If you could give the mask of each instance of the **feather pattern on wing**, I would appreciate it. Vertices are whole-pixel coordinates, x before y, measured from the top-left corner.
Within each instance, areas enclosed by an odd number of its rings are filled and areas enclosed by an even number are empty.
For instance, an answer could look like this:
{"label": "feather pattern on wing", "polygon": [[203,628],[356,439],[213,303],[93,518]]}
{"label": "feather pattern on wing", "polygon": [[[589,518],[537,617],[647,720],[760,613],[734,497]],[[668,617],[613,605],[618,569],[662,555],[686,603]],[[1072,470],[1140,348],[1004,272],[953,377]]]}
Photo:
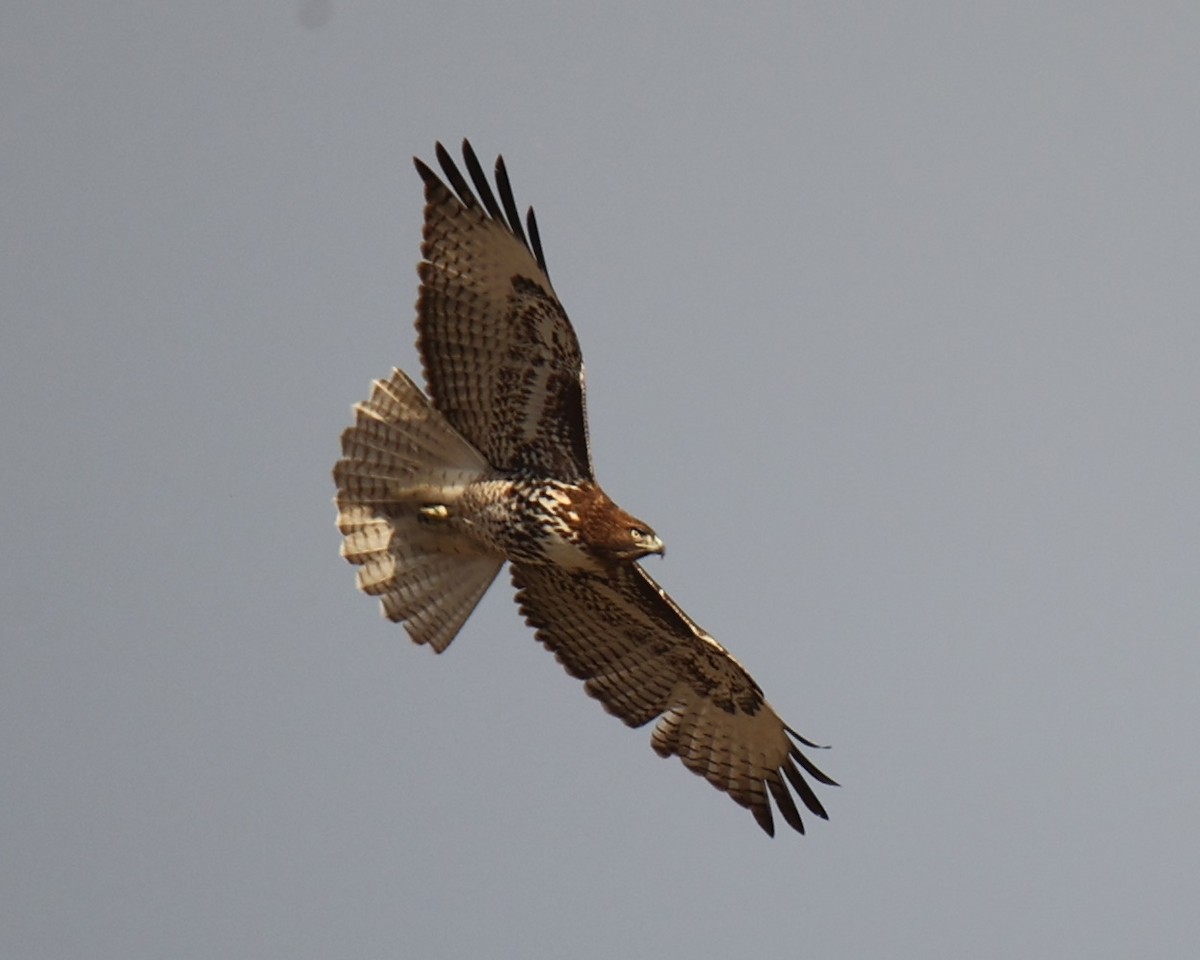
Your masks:
{"label": "feather pattern on wing", "polygon": [[793,790],[810,812],[824,819],[828,816],[803,774],[828,785],[835,783],[800,752],[799,745],[816,746],[789,729],[766,701],[761,690],[737,660],[687,616],[638,564],[627,564],[601,574],[514,563],[512,575],[520,608],[539,639],[606,709],[634,728],[661,716],[652,735],[652,746],[662,756],[678,755],[685,765],[750,810],[767,834],[775,833],[768,793],[789,825],[803,834],[805,827],[792,795]]}
{"label": "feather pattern on wing", "polygon": [[472,184],[467,181],[440,143],[436,154],[450,187],[418,159],[414,161],[425,185],[426,200],[417,320],[418,342],[430,397],[449,422],[499,470],[539,473],[565,480],[592,479],[586,424],[583,367],[578,340],[548,278],[532,211],[528,212],[529,236],[522,227],[504,165],[496,161],[497,200],[469,143],[462,146]]}

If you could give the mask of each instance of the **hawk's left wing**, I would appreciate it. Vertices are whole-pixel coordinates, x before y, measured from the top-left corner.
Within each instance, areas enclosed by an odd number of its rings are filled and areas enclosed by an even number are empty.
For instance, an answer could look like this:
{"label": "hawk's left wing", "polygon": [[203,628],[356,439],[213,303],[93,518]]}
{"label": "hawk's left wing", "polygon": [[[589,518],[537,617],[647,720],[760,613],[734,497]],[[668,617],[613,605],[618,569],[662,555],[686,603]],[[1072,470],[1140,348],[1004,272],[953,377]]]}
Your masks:
{"label": "hawk's left wing", "polygon": [[582,357],[576,335],[550,284],[532,210],[527,217],[528,235],[523,227],[501,157],[494,167],[498,200],[468,141],[462,142],[470,184],[440,143],[436,154],[449,186],[419,159],[414,161],[425,184],[425,209],[417,329],[428,392],[436,408],[497,468],[508,471],[525,470],[566,480],[592,479],[586,422]]}
{"label": "hawk's left wing", "polygon": [[662,715],[652,734],[652,747],[662,756],[678,755],[685,765],[751,811],[759,825],[770,835],[775,834],[768,791],[786,822],[802,834],[804,826],[788,785],[815,816],[828,817],[803,773],[824,784],[836,785],[799,750],[799,745],[816,746],[783,723],[744,668],[717,641],[697,626],[638,564],[621,565],[602,575],[542,565],[512,564],[512,576],[521,610],[543,644],[554,653],[570,674],[585,681],[585,689],[630,726],[638,727]]}

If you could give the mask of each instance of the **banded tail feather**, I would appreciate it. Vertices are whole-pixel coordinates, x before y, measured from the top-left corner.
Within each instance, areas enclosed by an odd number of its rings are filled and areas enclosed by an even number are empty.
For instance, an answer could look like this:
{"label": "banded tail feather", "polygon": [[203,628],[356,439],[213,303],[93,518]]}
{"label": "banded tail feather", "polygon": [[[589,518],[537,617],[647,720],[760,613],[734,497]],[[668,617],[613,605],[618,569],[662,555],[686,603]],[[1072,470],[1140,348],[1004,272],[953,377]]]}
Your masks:
{"label": "banded tail feather", "polygon": [[369,400],[355,406],[356,422],[342,433],[342,457],[332,471],[337,488],[338,527],[344,537],[340,553],[358,568],[358,586],[363,592],[380,598],[383,615],[403,624],[413,640],[441,652],[450,644],[501,568],[504,558],[482,553],[468,540],[447,530],[445,520],[467,484],[482,477],[490,468],[481,454],[452,427],[408,375],[397,369],[388,381],[375,381]]}

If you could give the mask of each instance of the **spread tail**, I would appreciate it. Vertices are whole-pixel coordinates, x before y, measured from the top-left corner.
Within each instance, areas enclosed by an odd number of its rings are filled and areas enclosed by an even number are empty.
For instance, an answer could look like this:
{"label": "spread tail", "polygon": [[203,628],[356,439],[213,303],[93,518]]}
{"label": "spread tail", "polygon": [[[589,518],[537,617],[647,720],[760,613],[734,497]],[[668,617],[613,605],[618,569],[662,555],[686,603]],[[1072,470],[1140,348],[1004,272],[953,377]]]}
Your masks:
{"label": "spread tail", "polygon": [[340,552],[349,562],[358,566],[358,587],[366,593],[379,597],[384,615],[394,621],[402,621],[414,642],[431,645],[439,654],[449,645],[502,566],[504,558],[481,552],[470,541],[446,525],[446,509],[469,483],[486,473],[489,466],[481,454],[450,425],[407,374],[395,369],[389,381],[375,381],[369,400],[356,405],[356,423],[342,432],[342,457],[332,471],[337,488],[338,526],[345,538]]}

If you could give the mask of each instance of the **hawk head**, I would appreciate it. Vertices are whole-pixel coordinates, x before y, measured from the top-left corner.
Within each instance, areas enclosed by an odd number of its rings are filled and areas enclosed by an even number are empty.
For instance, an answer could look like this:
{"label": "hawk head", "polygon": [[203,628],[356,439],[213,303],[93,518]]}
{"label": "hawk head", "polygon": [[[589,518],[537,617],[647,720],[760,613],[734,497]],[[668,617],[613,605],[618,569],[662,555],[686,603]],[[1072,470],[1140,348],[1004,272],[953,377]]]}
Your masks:
{"label": "hawk head", "polygon": [[570,531],[571,538],[590,554],[603,563],[629,563],[651,554],[664,555],[665,544],[649,525],[620,508],[594,483],[584,483],[572,486],[558,512]]}
{"label": "hawk head", "polygon": [[617,507],[604,528],[591,534],[588,544],[596,551],[618,561],[631,562],[651,554],[665,555],[665,545],[649,525]]}

